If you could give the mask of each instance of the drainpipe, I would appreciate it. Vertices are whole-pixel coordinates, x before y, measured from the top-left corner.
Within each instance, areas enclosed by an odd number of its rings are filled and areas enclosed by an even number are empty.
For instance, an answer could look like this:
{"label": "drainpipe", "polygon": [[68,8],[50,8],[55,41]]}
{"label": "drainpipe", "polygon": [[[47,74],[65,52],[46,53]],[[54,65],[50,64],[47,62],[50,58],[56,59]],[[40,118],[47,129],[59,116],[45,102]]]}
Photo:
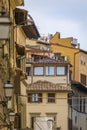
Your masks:
{"label": "drainpipe", "polygon": [[67,78],[67,85],[71,84],[70,83],[69,72],[70,65],[68,63],[68,67]]}
{"label": "drainpipe", "polygon": [[31,65],[31,83],[33,86],[33,62]]}
{"label": "drainpipe", "polygon": [[75,80],[75,58],[78,53],[80,53],[80,49],[78,52],[74,53],[74,69],[73,80]]}

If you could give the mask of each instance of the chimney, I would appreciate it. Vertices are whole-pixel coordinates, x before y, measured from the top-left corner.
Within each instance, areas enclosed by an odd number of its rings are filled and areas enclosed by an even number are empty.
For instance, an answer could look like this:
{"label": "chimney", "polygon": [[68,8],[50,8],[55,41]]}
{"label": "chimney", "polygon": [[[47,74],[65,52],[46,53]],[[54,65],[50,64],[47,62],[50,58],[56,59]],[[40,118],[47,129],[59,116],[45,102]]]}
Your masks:
{"label": "chimney", "polygon": [[78,43],[78,49],[80,49],[80,43]]}
{"label": "chimney", "polygon": [[59,40],[60,38],[60,32],[57,32],[58,38]]}

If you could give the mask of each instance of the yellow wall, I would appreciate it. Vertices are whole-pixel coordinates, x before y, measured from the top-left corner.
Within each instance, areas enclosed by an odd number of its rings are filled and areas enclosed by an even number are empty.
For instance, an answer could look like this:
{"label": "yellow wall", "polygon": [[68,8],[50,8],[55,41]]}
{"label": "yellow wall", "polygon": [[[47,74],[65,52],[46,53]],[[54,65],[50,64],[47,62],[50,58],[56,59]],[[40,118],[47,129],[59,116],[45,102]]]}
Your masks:
{"label": "yellow wall", "polygon": [[71,69],[72,73],[72,79],[75,80],[75,71],[74,73],[75,69],[74,65],[75,63],[75,58],[74,60],[75,53],[79,52],[79,48],[75,48],[71,43],[73,39],[72,37],[68,38],[60,38],[60,34],[61,33],[57,32],[50,41],[51,45],[51,50],[52,48],[53,53],[61,53],[62,56],[67,56],[67,60],[71,63],[72,67]]}
{"label": "yellow wall", "polygon": [[35,46],[37,45],[36,40],[32,40],[26,39],[26,45]]}
{"label": "yellow wall", "polygon": [[[66,100],[63,98],[67,98],[67,92],[61,93],[63,92],[57,92],[56,95],[57,100],[56,98],[56,103],[47,103],[47,93],[45,92],[43,92],[43,102],[41,103],[27,103],[27,122],[26,122],[28,127],[30,127],[30,116],[32,112],[32,114],[39,113],[40,113],[40,116],[47,116],[46,113],[56,113],[56,126],[54,127],[61,127],[62,130],[68,130],[68,122],[67,124],[68,118],[68,109],[67,100]],[[61,99],[62,97],[63,99]]]}
{"label": "yellow wall", "polygon": [[[75,74],[75,79],[78,81],[80,81],[80,74],[86,75],[87,78],[87,54],[83,52],[79,51],[81,52],[77,53],[75,60],[75,72],[76,76]],[[85,64],[81,63],[81,61],[82,59],[84,63],[84,57],[85,59]],[[87,82],[86,83],[87,85]]]}
{"label": "yellow wall", "polygon": [[[14,39],[16,43],[24,46],[26,45],[26,36],[21,27],[19,27],[15,26],[14,31]],[[20,25],[19,24],[19,26],[20,26]]]}
{"label": "yellow wall", "polygon": [[29,75],[26,82],[29,84],[32,82],[30,81],[37,82],[40,78],[41,81],[45,81],[52,82],[55,84],[59,84],[63,85],[67,87],[67,83],[68,85],[67,81],[67,79],[68,81],[67,76],[33,76],[31,80],[31,77]]}
{"label": "yellow wall", "polygon": [[35,46],[48,47],[49,47],[49,45],[41,42],[38,42],[38,40],[35,40],[31,39],[33,40],[27,39],[26,41],[26,45]]}
{"label": "yellow wall", "polygon": [[58,32],[56,32],[52,39],[49,41],[52,43],[57,43],[61,45],[67,46],[68,47],[72,47],[71,43],[72,39],[72,37],[66,38],[60,38],[60,33]]}
{"label": "yellow wall", "polygon": [[79,51],[79,49],[68,47],[59,45],[51,44],[51,48],[54,54],[55,53],[61,53],[62,56],[67,56],[67,58],[71,64],[72,65],[71,70],[72,68],[72,77],[74,80],[74,54]]}

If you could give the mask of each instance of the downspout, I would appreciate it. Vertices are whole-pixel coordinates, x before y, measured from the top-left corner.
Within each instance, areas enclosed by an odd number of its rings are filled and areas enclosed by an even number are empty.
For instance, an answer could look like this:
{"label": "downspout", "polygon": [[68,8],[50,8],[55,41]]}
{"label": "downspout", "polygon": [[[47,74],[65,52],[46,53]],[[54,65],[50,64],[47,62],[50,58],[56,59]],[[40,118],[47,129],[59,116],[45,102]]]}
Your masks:
{"label": "downspout", "polygon": [[69,72],[70,65],[68,63],[68,67],[67,78],[67,85],[71,84],[70,83]]}
{"label": "downspout", "polygon": [[24,6],[24,0],[23,0],[21,5]]}
{"label": "downspout", "polygon": [[31,83],[33,87],[33,72],[34,74],[33,69],[33,63],[31,63]]}
{"label": "downspout", "polygon": [[80,53],[80,49],[78,52],[74,53],[74,69],[73,80],[75,80],[75,58],[78,53]]}
{"label": "downspout", "polygon": [[9,4],[9,19],[10,17],[10,2],[11,4],[10,0],[8,0]]}

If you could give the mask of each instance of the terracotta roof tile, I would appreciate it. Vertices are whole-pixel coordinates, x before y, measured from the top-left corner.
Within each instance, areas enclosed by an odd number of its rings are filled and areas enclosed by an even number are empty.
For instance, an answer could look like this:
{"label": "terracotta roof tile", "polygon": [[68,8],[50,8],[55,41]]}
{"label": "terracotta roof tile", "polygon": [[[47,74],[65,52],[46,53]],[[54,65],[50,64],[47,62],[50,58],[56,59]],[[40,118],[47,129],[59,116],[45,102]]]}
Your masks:
{"label": "terracotta roof tile", "polygon": [[51,82],[38,80],[39,81],[32,83],[34,84],[28,84],[27,89],[27,90],[32,91],[70,91],[71,90],[70,86],[65,86],[57,84],[55,84]]}

